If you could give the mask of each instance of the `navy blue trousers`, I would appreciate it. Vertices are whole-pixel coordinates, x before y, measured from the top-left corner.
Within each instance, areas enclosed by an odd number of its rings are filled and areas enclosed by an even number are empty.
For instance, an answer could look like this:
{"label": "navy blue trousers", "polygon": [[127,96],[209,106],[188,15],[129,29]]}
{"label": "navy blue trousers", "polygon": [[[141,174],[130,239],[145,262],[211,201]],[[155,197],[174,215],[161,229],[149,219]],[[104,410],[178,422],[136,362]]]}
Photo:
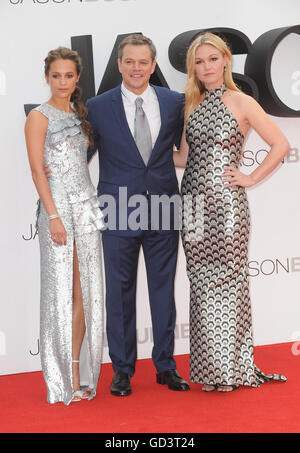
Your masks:
{"label": "navy blue trousers", "polygon": [[110,356],[114,371],[121,370],[131,376],[134,374],[137,355],[136,320],[136,290],[137,270],[140,248],[142,247],[145,260],[153,333],[153,342],[152,359],[158,372],[175,369],[176,365],[173,357],[174,343],[174,334],[176,313],[174,295],[174,282],[176,269],[178,249],[178,231],[172,232],[159,232],[148,230],[134,236],[119,236],[107,233],[102,234],[103,244],[106,284],[106,290],[107,336]]}

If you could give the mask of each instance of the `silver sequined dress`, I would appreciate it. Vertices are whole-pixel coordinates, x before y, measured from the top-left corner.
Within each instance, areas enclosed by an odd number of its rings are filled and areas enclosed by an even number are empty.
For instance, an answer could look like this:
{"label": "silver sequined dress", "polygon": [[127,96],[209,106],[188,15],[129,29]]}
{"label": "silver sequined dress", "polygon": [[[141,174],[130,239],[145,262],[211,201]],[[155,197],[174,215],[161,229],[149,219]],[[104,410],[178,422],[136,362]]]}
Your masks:
{"label": "silver sequined dress", "polygon": [[67,246],[61,246],[54,243],[50,236],[48,215],[41,202],[37,219],[40,249],[41,285],[40,318],[40,347],[42,368],[47,387],[47,399],[48,403],[63,402],[68,405],[72,398],[72,313],[73,281],[73,247],[75,241],[77,250],[86,327],[86,332],[80,358],[80,369],[81,383],[91,389],[90,399],[95,396],[101,366],[103,339],[103,288],[100,231],[103,227],[103,216],[100,210],[96,191],[91,181],[87,164],[87,154],[88,140],[81,128],[81,122],[76,113],[69,113],[56,109],[45,102],[35,109],[49,119],[44,148],[44,162],[49,165],[51,172],[49,184],[53,199],[67,233]]}
{"label": "silver sequined dress", "polygon": [[254,365],[253,356],[252,325],[247,268],[250,221],[246,190],[242,186],[228,187],[223,183],[221,175],[225,172],[224,167],[229,166],[238,167],[241,155],[244,138],[236,120],[220,98],[227,88],[223,85],[219,88],[207,91],[204,100],[194,111],[188,119],[185,136],[189,146],[189,153],[186,168],[183,176],[181,190],[184,208],[182,236],[187,265],[187,272],[190,283],[190,376],[191,382],[210,384],[259,386],[262,382],[272,379],[285,381],[285,377],[280,375],[265,375]]}

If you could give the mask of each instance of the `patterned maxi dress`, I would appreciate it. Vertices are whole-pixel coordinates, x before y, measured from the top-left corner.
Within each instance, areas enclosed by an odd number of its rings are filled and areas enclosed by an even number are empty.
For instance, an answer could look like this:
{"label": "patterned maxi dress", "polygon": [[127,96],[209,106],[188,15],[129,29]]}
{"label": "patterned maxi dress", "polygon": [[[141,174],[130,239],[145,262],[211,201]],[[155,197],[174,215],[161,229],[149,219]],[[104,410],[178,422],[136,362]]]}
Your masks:
{"label": "patterned maxi dress", "polygon": [[240,186],[228,187],[222,182],[222,175],[226,166],[238,167],[241,155],[244,138],[236,120],[220,98],[227,88],[223,85],[217,89],[206,91],[205,99],[193,112],[187,121],[186,136],[189,147],[189,154],[182,182],[181,191],[183,202],[183,220],[182,237],[190,286],[190,382],[210,384],[259,386],[263,382],[272,379],[286,381],[286,377],[279,375],[265,375],[254,365],[253,356],[252,323],[247,268],[250,221],[246,189]]}

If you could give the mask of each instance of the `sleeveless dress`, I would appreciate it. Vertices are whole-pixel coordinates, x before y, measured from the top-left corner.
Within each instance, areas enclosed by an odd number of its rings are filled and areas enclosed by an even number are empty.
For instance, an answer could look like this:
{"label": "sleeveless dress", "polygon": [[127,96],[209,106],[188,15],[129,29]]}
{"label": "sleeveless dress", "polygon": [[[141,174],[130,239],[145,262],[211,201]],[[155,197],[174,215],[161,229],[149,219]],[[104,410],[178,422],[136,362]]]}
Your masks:
{"label": "sleeveless dress", "polygon": [[49,122],[44,145],[44,162],[49,165],[51,176],[48,181],[54,202],[67,233],[67,243],[64,247],[53,242],[50,235],[48,215],[42,203],[38,201],[37,221],[40,249],[41,284],[40,295],[40,347],[42,368],[47,387],[47,401],[52,404],[61,401],[67,405],[71,402],[73,393],[72,378],[72,316],[73,294],[73,263],[74,241],[76,244],[83,301],[86,331],[80,357],[80,372],[81,384],[91,390],[89,400],[95,396],[101,365],[103,342],[103,287],[100,231],[104,226],[96,191],[91,181],[87,164],[88,139],[81,129],[81,122],[76,113],[68,113],[57,109],[45,103],[34,109],[45,115]]}
{"label": "sleeveless dress", "polygon": [[186,168],[182,179],[181,192],[183,204],[182,238],[186,259],[186,268],[190,283],[190,382],[207,384],[259,386],[263,382],[273,379],[283,381],[287,379],[281,375],[266,375],[258,369],[253,360],[252,321],[247,268],[250,221],[248,203],[245,188],[240,186],[228,187],[223,183],[222,175],[226,166],[238,167],[241,156],[244,137],[235,118],[222,101],[221,96],[226,91],[225,84],[217,89],[206,91],[205,99],[193,112],[188,120],[186,130],[186,139],[189,146],[189,153]]}

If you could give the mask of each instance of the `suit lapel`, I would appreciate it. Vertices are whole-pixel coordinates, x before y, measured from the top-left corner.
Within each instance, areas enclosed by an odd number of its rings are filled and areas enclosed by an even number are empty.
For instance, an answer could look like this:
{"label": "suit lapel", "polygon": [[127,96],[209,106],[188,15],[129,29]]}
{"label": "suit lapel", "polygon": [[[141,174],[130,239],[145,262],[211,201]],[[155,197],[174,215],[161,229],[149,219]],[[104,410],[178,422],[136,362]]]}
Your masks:
{"label": "suit lapel", "polygon": [[128,148],[134,152],[135,157],[137,157],[142,164],[145,165],[143,160],[137,147],[133,136],[131,132],[128,124],[124,107],[122,99],[122,95],[120,85],[113,94],[112,101],[112,108],[114,112],[117,121],[124,136],[124,140],[129,144]]}
{"label": "suit lapel", "polygon": [[161,124],[158,136],[154,145],[151,155],[149,159],[148,164],[149,165],[155,156],[156,153],[159,148],[159,147],[161,136],[164,130],[167,118],[167,99],[163,92],[157,86],[151,85],[154,89],[156,93],[159,104],[161,121]]}

